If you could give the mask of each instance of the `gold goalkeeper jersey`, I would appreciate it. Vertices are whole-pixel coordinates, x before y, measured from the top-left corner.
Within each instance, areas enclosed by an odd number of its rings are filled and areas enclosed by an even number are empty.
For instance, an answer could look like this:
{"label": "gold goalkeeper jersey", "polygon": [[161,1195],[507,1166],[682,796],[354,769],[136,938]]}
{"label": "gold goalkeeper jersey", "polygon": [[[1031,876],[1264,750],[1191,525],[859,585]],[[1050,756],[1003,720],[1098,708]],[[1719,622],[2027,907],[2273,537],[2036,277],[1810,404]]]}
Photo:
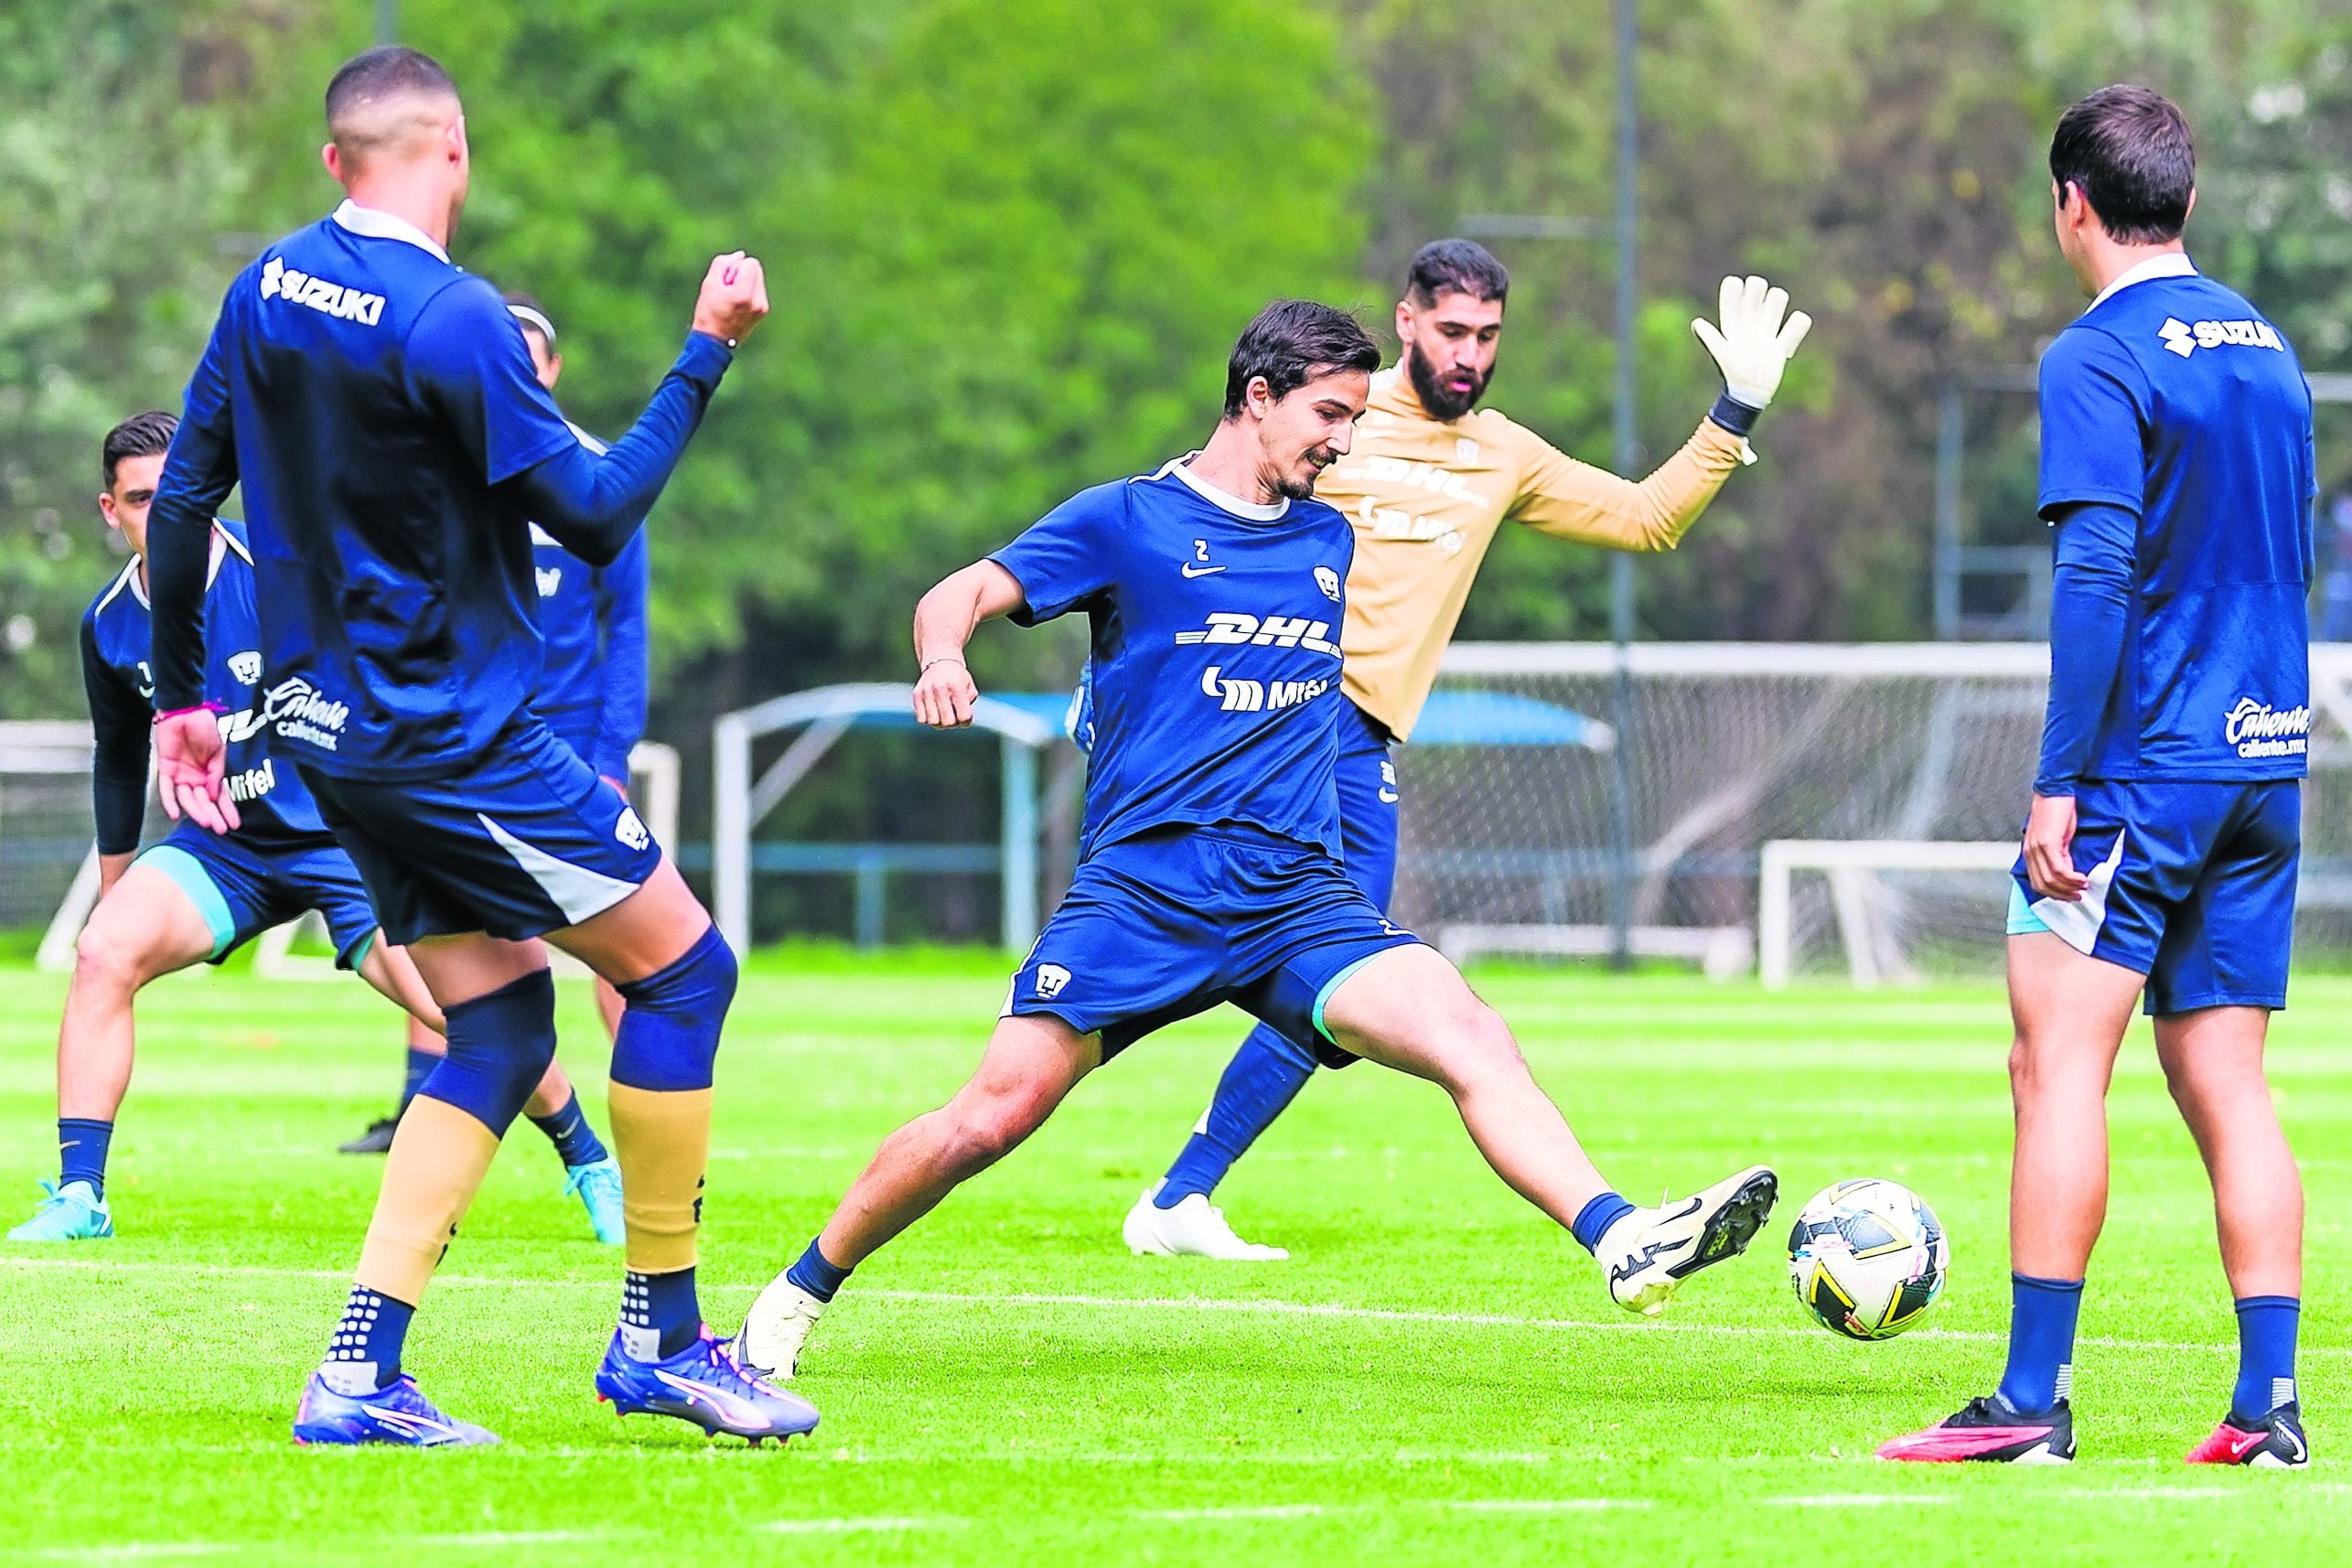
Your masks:
{"label": "gold goalkeeper jersey", "polygon": [[1425,702],[1483,558],[1502,521],[1516,521],[1556,537],[1628,551],[1673,549],[1743,458],[1741,439],[1706,419],[1686,444],[1647,478],[1630,481],[1572,458],[1499,413],[1483,408],[1447,423],[1428,414],[1400,367],[1377,373],[1349,454],[1320,476],[1316,495],[1349,517],[1358,536],[1342,638],[1345,693],[1401,740],[1407,736]]}

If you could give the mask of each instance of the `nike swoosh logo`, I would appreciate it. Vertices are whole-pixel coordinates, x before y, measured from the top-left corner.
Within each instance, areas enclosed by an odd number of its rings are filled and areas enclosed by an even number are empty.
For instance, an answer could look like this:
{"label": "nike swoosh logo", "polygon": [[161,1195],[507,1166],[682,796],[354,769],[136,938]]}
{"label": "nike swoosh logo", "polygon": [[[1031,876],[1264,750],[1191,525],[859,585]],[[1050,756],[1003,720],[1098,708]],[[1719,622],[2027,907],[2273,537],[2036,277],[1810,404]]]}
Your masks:
{"label": "nike swoosh logo", "polygon": [[1214,565],[1202,567],[1197,570],[1193,564],[1186,563],[1180,568],[1183,576],[1187,579],[1195,578],[1226,571],[1223,565]]}

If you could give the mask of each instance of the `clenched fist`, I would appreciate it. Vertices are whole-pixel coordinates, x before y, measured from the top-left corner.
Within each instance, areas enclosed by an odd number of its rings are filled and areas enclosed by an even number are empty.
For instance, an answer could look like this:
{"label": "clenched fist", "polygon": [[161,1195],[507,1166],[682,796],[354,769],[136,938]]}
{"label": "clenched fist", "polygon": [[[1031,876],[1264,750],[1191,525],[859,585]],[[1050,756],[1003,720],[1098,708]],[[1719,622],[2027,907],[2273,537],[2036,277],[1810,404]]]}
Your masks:
{"label": "clenched fist", "polygon": [[693,329],[717,338],[733,347],[746,338],[769,309],[761,263],[740,251],[714,257],[702,285],[693,319]]}

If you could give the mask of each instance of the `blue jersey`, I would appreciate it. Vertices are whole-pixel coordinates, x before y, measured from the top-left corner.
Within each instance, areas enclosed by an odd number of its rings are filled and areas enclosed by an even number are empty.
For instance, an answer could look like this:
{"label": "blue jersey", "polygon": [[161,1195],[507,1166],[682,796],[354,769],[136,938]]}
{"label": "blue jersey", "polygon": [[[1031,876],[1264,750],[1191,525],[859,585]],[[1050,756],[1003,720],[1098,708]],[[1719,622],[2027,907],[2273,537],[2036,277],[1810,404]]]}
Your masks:
{"label": "blue jersey", "polygon": [[[215,521],[206,599],[205,695],[220,706],[228,789],[241,814],[237,837],[263,843],[323,839],[328,832],[297,774],[272,757],[264,731],[263,668],[252,563],[243,531],[235,522]],[[81,655],[94,739],[93,799],[101,853],[120,854],[136,848],[144,814],[152,721],[151,616],[135,559],[92,604],[81,622]]]}
{"label": "blue jersey", "polygon": [[[535,523],[531,528],[539,623],[544,644],[544,671],[532,707],[603,777],[627,781],[628,754],[643,734],[647,705],[648,658],[646,604],[649,589],[649,561],[645,532],[638,532],[609,564],[596,567],[574,553]],[[582,443],[600,453],[604,445],[582,431]]]}
{"label": "blue jersey", "polygon": [[1337,695],[1344,585],[1355,546],[1352,528],[1338,511],[1315,499],[1255,506],[1218,492],[1175,462],[1153,475],[1084,490],[992,556],[1020,583],[1026,603],[1013,618],[1027,626],[1082,608],[1091,619],[1092,744],[1081,854],[1167,824],[1243,823],[1338,856],[1341,842],[1335,779],[1342,699]]}
{"label": "blue jersey", "polygon": [[2305,772],[2309,726],[2306,601],[2314,566],[2310,508],[2315,490],[2311,397],[2294,353],[2281,333],[2237,293],[2194,273],[2184,259],[2149,263],[2139,279],[2110,291],[2057,337],[2041,362],[2041,513],[2055,522],[2071,507],[2087,502],[2126,510],[2139,520],[2120,677],[2107,696],[2084,778],[2117,780],[2258,780],[2301,777]]}
{"label": "blue jersey", "polygon": [[[267,705],[277,755],[329,775],[391,779],[447,776],[478,755],[541,685],[542,660],[530,531],[509,480],[578,443],[534,373],[521,330],[491,284],[458,270],[431,239],[396,217],[346,201],[334,214],[274,243],[232,284],[191,385],[175,452],[199,453],[201,486],[242,478],[262,601]],[[158,675],[177,679],[177,667],[158,646]]]}

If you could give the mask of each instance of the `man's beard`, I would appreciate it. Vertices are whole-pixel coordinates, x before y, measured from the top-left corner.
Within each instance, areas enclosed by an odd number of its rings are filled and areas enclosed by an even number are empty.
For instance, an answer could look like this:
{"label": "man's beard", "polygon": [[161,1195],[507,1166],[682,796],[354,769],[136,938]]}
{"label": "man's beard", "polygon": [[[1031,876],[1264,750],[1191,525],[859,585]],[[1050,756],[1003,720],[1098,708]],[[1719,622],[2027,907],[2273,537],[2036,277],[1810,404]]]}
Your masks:
{"label": "man's beard", "polygon": [[1416,347],[1408,344],[1405,355],[1406,370],[1416,394],[1425,412],[1441,423],[1455,421],[1470,412],[1483,396],[1492,372],[1478,377],[1467,393],[1457,392],[1439,382]]}
{"label": "man's beard", "polygon": [[[1330,462],[1315,465],[1304,479],[1295,479],[1285,476],[1275,483],[1276,493],[1288,499],[1302,500],[1313,498],[1319,475],[1330,466]],[[1331,461],[1336,461],[1336,455],[1331,455]]]}

